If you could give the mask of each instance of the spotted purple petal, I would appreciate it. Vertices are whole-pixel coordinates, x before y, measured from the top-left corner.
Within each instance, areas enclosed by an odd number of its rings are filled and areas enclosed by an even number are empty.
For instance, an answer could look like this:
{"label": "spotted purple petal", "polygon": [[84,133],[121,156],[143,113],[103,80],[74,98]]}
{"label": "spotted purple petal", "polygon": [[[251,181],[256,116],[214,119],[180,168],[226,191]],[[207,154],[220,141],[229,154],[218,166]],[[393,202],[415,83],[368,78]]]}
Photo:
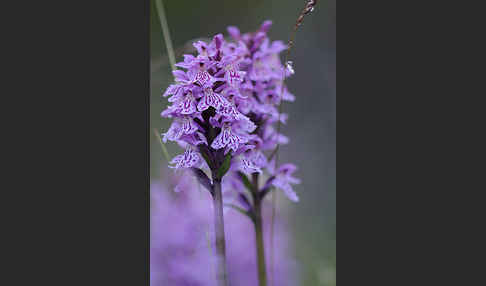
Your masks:
{"label": "spotted purple petal", "polygon": [[184,153],[173,158],[170,164],[176,166],[169,166],[169,167],[177,169],[183,169],[193,167],[197,165],[199,163],[200,159],[199,155],[195,151],[190,148],[188,148]]}
{"label": "spotted purple petal", "polygon": [[192,92],[188,92],[180,102],[179,105],[180,111],[181,109],[180,113],[184,115],[187,115],[195,113],[197,110],[196,105],[196,101],[193,95],[192,96]]}
{"label": "spotted purple petal", "polygon": [[218,94],[214,92],[211,88],[207,88],[204,90],[204,94],[203,96],[200,100],[197,106],[198,111],[203,111],[207,109],[211,106],[218,110],[223,103],[224,103],[224,99]]}

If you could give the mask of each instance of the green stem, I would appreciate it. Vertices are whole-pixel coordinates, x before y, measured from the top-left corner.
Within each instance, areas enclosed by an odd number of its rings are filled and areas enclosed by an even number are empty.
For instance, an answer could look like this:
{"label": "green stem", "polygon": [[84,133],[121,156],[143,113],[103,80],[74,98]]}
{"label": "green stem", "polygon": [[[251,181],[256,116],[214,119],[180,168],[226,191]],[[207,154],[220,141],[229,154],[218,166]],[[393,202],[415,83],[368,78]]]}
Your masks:
{"label": "green stem", "polygon": [[263,237],[262,221],[261,208],[261,202],[257,202],[259,203],[255,205],[255,230],[257,250],[258,272],[259,286],[267,286],[266,267]]}
{"label": "green stem", "polygon": [[252,173],[252,184],[253,190],[252,190],[254,202],[254,213],[255,217],[254,221],[255,231],[256,246],[258,270],[258,274],[259,286],[267,286],[266,265],[264,247],[263,233],[262,212],[262,199],[259,194],[258,181],[258,173]]}
{"label": "green stem", "polygon": [[228,282],[226,264],[225,236],[224,227],[223,209],[222,198],[221,179],[215,179],[213,184],[214,186],[214,194],[213,198],[214,202],[214,224],[215,228],[216,260],[216,280],[218,286],[229,286]]}
{"label": "green stem", "polygon": [[158,12],[162,30],[167,50],[170,63],[172,70],[176,70],[175,64],[175,60],[174,51],[172,43],[168,25],[163,4],[161,0],[155,0],[156,7]]}

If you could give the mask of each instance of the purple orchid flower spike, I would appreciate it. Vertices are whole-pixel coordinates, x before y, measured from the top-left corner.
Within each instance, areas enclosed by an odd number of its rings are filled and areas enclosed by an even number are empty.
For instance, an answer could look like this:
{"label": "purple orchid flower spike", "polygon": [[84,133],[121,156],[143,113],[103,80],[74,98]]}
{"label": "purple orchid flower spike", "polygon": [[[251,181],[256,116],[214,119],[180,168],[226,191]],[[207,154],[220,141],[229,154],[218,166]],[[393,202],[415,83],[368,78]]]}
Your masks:
{"label": "purple orchid flower spike", "polygon": [[[237,27],[228,27],[228,31],[233,41],[226,41],[222,34],[216,34],[210,42],[197,41],[194,45],[198,55],[184,55],[184,60],[175,65],[183,70],[173,71],[175,80],[163,94],[171,104],[160,115],[174,120],[167,132],[163,134],[164,142],[173,141],[185,148],[185,152],[175,157],[170,164],[173,169],[186,171],[190,169],[197,179],[212,195],[214,204],[215,226],[218,255],[224,256],[224,243],[222,196],[233,192],[232,206],[243,211],[254,223],[258,241],[259,268],[265,270],[263,254],[261,207],[266,194],[274,187],[282,190],[291,201],[297,202],[299,199],[291,185],[299,184],[299,180],[292,175],[297,168],[291,164],[274,167],[268,158],[277,145],[288,143],[289,139],[278,131],[277,124],[285,123],[288,119],[288,115],[280,113],[277,107],[282,101],[295,101],[295,96],[289,92],[282,80],[294,74],[292,65],[281,63],[279,54],[288,48],[282,41],[270,41],[267,34],[273,22],[265,21],[256,31],[242,34]],[[218,282],[226,280],[224,265],[218,265]],[[267,183],[263,186],[259,186],[259,176],[268,176]],[[264,270],[259,272],[259,279],[264,281]]]}

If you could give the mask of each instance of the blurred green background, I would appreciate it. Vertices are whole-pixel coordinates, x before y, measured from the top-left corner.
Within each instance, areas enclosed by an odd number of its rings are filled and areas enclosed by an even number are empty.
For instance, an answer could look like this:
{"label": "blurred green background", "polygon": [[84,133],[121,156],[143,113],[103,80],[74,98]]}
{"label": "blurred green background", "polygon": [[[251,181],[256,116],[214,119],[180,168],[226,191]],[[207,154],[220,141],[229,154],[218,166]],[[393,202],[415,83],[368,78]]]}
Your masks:
{"label": "blurred green background", "polygon": [[[295,75],[286,81],[290,91],[296,95],[296,102],[283,105],[284,112],[290,114],[287,125],[282,126],[282,132],[290,138],[290,143],[281,147],[280,162],[293,162],[300,168],[296,174],[303,182],[294,188],[300,197],[300,203],[292,204],[279,195],[279,208],[289,213],[290,221],[294,243],[294,256],[300,267],[301,285],[335,285],[336,253],[336,65],[336,2],[332,1],[318,1],[316,8],[312,14],[306,17],[297,34],[295,44],[289,59],[294,62]],[[242,32],[255,30],[264,20],[269,19],[274,22],[269,34],[271,40],[281,40],[287,42],[291,30],[301,10],[305,6],[305,1],[295,1],[269,0],[261,1],[215,0],[199,1],[163,0],[177,61],[182,61],[182,53],[189,53],[192,41],[197,38],[210,38],[219,32],[227,36],[226,27],[230,25],[238,26]],[[167,163],[162,154],[160,145],[152,129],[167,130],[169,125],[169,119],[160,118],[160,113],[167,104],[167,100],[159,96],[172,81],[172,76],[159,20],[155,5],[155,1],[151,0],[150,29],[151,67],[151,147],[151,180],[164,179],[164,175],[167,171]],[[181,152],[179,147],[172,143],[167,145],[169,152],[172,156]]]}

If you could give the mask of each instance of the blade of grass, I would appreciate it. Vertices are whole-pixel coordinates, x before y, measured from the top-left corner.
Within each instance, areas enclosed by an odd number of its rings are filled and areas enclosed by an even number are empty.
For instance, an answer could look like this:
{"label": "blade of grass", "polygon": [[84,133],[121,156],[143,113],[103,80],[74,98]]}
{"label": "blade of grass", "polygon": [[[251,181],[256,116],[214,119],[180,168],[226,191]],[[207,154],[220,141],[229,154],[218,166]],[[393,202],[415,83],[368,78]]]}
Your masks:
{"label": "blade of grass", "polygon": [[154,130],[155,135],[159,140],[163,153],[164,156],[168,163],[169,162],[171,161],[170,157],[171,158],[166,147],[164,142],[162,140],[159,133],[156,128],[152,129]]}
{"label": "blade of grass", "polygon": [[175,56],[170,34],[166,16],[162,0],[155,0],[155,2],[160,21],[163,34],[168,54],[169,60],[171,67],[172,70],[175,70]]}

